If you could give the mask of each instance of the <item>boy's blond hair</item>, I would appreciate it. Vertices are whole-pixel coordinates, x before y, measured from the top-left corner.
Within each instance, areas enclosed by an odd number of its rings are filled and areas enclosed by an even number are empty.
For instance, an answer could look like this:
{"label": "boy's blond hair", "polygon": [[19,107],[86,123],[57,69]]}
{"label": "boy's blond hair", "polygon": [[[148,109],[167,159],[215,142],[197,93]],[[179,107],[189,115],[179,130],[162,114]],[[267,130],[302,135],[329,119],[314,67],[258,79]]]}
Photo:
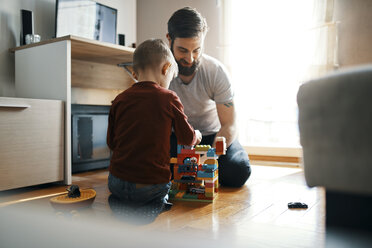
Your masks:
{"label": "boy's blond hair", "polygon": [[165,42],[160,39],[148,39],[139,45],[136,49],[133,56],[133,68],[134,72],[138,75],[139,71],[143,71],[149,69],[157,69],[162,63],[166,62],[170,62],[172,65],[172,67],[177,66],[172,53]]}

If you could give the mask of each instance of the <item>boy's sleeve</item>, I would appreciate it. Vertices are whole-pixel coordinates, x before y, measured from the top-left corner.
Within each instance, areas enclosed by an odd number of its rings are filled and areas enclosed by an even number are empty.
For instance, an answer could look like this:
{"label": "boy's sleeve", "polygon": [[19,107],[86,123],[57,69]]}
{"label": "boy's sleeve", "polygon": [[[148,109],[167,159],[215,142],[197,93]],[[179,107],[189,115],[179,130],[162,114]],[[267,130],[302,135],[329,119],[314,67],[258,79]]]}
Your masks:
{"label": "boy's sleeve", "polygon": [[177,138],[178,143],[182,145],[195,145],[197,140],[194,129],[187,121],[187,117],[184,112],[184,108],[179,98],[176,94],[172,94],[172,98],[171,102],[173,115],[174,117],[173,122],[173,126],[175,134]]}
{"label": "boy's sleeve", "polygon": [[114,143],[114,120],[113,107],[111,107],[109,113],[108,120],[107,137],[107,144],[111,151],[112,149],[113,151]]}

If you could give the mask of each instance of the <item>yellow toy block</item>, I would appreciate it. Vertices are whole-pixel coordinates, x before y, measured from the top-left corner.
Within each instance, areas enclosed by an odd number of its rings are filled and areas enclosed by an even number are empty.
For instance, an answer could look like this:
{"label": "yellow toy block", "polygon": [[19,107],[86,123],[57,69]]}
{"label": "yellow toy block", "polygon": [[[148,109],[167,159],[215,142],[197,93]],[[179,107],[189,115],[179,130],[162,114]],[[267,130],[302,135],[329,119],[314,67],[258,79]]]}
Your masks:
{"label": "yellow toy block", "polygon": [[207,151],[212,147],[209,145],[196,145],[195,147],[195,151],[199,151],[197,152],[202,151]]}
{"label": "yellow toy block", "polygon": [[211,165],[216,164],[218,167],[218,161],[215,159],[208,159],[204,161],[204,164],[213,164]]}

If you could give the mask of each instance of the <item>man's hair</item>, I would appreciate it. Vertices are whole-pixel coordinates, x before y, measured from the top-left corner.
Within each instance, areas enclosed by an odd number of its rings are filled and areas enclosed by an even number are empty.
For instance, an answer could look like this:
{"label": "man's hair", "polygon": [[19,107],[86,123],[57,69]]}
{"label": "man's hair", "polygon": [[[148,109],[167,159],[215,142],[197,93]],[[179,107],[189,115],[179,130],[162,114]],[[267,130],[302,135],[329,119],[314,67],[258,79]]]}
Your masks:
{"label": "man's hair", "polygon": [[192,8],[188,7],[183,7],[185,8],[180,9],[173,13],[168,22],[168,33],[172,41],[176,38],[189,38],[198,36],[205,35],[208,29],[207,23],[205,19],[199,12]]}
{"label": "man's hair", "polygon": [[138,70],[142,70],[155,68],[165,61],[168,61],[174,64],[174,59],[172,54],[166,43],[160,39],[148,39],[139,45],[134,52],[133,59],[133,68],[134,72],[138,75]]}

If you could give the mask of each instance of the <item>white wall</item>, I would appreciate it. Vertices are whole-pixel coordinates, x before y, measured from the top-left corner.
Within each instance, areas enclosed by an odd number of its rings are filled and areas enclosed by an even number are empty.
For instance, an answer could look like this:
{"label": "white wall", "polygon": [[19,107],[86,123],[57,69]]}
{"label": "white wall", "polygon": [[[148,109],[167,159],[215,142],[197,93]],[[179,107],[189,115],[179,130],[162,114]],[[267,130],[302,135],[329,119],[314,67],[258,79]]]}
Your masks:
{"label": "white wall", "polygon": [[[15,96],[15,81],[14,54],[9,53],[8,49],[19,46],[20,42],[20,10],[25,9],[33,11],[34,17],[34,32],[40,35],[43,41],[45,40],[53,38],[55,34],[55,6],[56,0],[0,0],[0,96]],[[137,39],[136,34],[136,0],[98,0],[96,1],[114,8],[118,9],[118,14],[117,33],[125,34],[126,38],[126,44],[135,43]]]}
{"label": "white wall", "polygon": [[34,11],[34,32],[40,34],[42,38],[54,36],[54,24],[55,0],[0,0],[0,76],[0,96],[15,96],[15,91],[14,80],[15,75],[14,62],[14,54],[9,53],[8,49],[19,45],[20,37],[20,9],[26,9]]}
{"label": "white wall", "polygon": [[222,55],[221,46],[222,42],[220,37],[221,31],[221,27],[220,23],[222,11],[222,5],[220,0],[141,0],[137,0],[137,43],[140,43],[149,38],[160,38],[167,42],[166,38],[167,28],[167,23],[172,14],[179,9],[187,6],[195,8],[206,18],[209,27],[209,31],[205,41],[205,53],[220,59]]}

